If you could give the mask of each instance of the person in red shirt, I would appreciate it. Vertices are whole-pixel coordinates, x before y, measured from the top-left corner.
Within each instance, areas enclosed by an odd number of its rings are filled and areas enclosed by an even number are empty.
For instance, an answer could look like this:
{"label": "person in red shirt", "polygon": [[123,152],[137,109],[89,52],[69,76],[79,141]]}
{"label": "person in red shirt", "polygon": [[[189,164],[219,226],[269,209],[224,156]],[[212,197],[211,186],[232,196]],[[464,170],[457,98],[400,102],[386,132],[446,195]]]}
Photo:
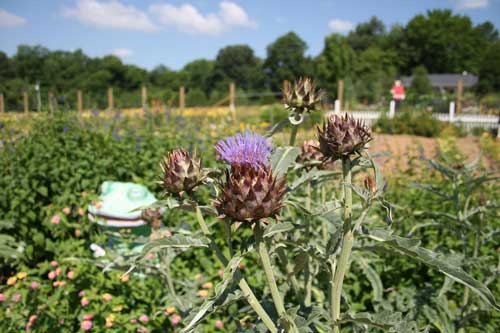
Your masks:
{"label": "person in red shirt", "polygon": [[405,99],[405,89],[401,81],[400,80],[396,80],[391,90],[392,97],[396,104],[396,109],[399,108],[401,101]]}

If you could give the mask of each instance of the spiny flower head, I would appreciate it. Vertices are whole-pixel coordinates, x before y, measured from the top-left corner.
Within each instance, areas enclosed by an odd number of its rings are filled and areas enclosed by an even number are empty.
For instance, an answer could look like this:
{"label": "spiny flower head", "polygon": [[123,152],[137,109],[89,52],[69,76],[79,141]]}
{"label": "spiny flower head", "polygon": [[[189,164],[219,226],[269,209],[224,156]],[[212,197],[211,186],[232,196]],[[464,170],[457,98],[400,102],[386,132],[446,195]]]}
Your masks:
{"label": "spiny flower head", "polygon": [[283,92],[284,99],[283,99],[285,107],[288,111],[293,112],[299,113],[308,112],[316,110],[317,105],[321,100],[323,93],[322,91],[316,88],[316,83],[310,78],[301,78],[293,83],[293,87],[290,88],[289,85]]}
{"label": "spiny flower head", "polygon": [[201,159],[197,159],[196,153],[192,156],[185,150],[179,148],[169,152],[162,162],[161,165],[163,172],[163,176],[160,182],[168,193],[180,195],[185,192],[190,192],[194,190],[194,188],[202,182],[204,175],[201,165]]}
{"label": "spiny flower head", "polygon": [[364,125],[361,121],[355,119],[346,113],[344,117],[332,113],[327,119],[323,126],[322,131],[318,126],[318,137],[320,144],[320,150],[324,156],[332,160],[346,158],[354,154],[359,153],[372,138],[369,128]]}
{"label": "spiny flower head", "polygon": [[228,137],[224,140],[220,140],[215,147],[220,159],[228,162],[231,166],[240,165],[248,165],[255,169],[259,168],[267,164],[272,148],[268,139],[258,134],[251,132],[246,132],[243,134],[238,134]]}
{"label": "spiny flower head", "polygon": [[277,178],[273,175],[270,167],[261,167],[256,169],[249,165],[237,165],[226,171],[226,181],[220,184],[221,192],[220,196],[215,202],[215,206],[221,217],[226,217],[230,219],[234,222],[255,222],[265,218],[276,216],[281,208],[283,207],[282,200],[287,187],[285,180],[285,176]]}

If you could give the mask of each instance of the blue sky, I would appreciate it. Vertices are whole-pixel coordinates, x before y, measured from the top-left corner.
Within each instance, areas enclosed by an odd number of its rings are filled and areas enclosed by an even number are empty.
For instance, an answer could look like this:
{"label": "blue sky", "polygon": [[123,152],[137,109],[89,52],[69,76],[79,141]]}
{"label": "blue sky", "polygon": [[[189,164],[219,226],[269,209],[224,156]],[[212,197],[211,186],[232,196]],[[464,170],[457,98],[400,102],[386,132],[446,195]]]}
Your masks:
{"label": "blue sky", "polygon": [[398,23],[404,24],[415,15],[436,8],[448,8],[459,14],[468,14],[476,24],[489,20],[500,28],[500,0],[320,0],[316,1],[272,0],[192,0],[188,1],[166,0],[25,0],[0,0],[0,50],[12,55],[19,44],[40,44],[51,49],[74,50],[80,48],[89,56],[102,56],[108,54],[117,54],[124,62],[135,64],[150,69],[161,64],[177,70],[190,61],[199,58],[213,59],[220,48],[233,44],[249,44],[259,57],[265,57],[266,46],[279,36],[291,30],[295,31],[309,45],[308,54],[316,55],[322,50],[324,37],[333,32],[346,33],[358,23],[365,21],[375,14],[389,26]]}

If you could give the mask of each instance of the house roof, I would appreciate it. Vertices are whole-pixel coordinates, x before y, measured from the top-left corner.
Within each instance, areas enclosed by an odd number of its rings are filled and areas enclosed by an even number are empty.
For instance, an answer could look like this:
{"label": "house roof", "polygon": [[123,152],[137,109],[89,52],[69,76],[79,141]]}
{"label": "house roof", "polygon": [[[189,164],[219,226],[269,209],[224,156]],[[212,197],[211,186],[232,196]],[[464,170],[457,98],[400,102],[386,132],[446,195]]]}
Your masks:
{"label": "house roof", "polygon": [[[431,83],[432,87],[441,88],[449,88],[456,87],[459,79],[463,80],[463,86],[467,88],[474,86],[478,81],[478,77],[474,75],[468,74],[429,74],[428,76]],[[404,86],[411,86],[413,79],[413,75],[408,77],[403,77],[402,82]]]}

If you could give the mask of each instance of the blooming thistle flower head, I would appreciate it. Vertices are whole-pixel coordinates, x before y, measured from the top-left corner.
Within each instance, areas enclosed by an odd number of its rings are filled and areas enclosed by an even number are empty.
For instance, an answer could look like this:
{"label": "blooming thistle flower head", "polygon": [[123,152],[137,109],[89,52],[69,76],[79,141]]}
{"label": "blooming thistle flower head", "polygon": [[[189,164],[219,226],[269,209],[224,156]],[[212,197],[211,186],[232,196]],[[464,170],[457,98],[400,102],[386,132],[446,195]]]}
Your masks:
{"label": "blooming thistle flower head", "polygon": [[267,164],[272,147],[268,139],[258,134],[251,132],[246,132],[243,134],[238,133],[234,136],[227,137],[225,140],[220,140],[215,147],[218,154],[219,159],[224,160],[232,166],[239,165],[248,165],[255,169],[265,166]]}
{"label": "blooming thistle flower head", "polygon": [[185,192],[191,192],[201,183],[205,176],[201,164],[201,159],[196,158],[196,153],[192,156],[186,151],[180,148],[174,150],[167,154],[161,164],[163,172],[163,177],[160,183],[165,188],[166,192],[177,195],[181,195]]}
{"label": "blooming thistle flower head", "polygon": [[343,116],[333,114],[328,117],[321,130],[318,126],[318,137],[320,144],[320,150],[324,156],[332,160],[347,158],[351,155],[359,153],[372,138],[369,128],[360,121],[347,114]]}
{"label": "blooming thistle flower head", "polygon": [[224,183],[220,184],[221,192],[219,197],[215,202],[215,206],[221,218],[227,217],[236,222],[255,222],[265,218],[276,216],[283,205],[282,199],[287,187],[284,176],[278,179],[273,175],[270,167],[263,167],[255,169],[250,165],[236,165],[226,172],[226,179]]}
{"label": "blooming thistle flower head", "polygon": [[316,83],[310,78],[301,78],[293,83],[293,87],[287,86],[283,92],[283,100],[285,108],[290,112],[299,113],[309,112],[313,111],[317,109],[317,105],[321,100],[323,93],[322,91],[316,88]]}

